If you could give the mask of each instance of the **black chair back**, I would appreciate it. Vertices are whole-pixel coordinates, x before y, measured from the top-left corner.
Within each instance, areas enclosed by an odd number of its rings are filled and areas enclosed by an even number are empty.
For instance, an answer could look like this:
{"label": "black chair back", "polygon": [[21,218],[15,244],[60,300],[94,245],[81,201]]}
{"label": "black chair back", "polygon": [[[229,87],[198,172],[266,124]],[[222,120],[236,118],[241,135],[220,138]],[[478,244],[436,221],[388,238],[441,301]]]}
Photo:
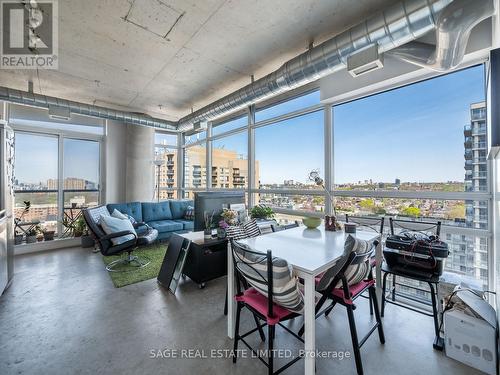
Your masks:
{"label": "black chair back", "polygon": [[376,232],[383,235],[384,225],[384,221],[385,221],[384,217],[375,217],[355,216],[346,214],[345,219],[347,223],[354,223],[361,228],[371,230]]}
{"label": "black chair back", "polygon": [[[346,256],[346,260],[344,264],[339,268],[336,275],[328,286],[325,291],[327,296],[331,293],[338,283],[340,281],[342,281],[342,286],[344,293],[344,298],[350,298],[349,291],[349,287],[348,282],[346,277],[346,273],[348,269],[351,265],[355,265],[364,263],[369,261],[374,254],[376,248],[379,242],[374,241],[372,245],[371,250],[362,254],[357,254],[354,252],[352,252]],[[373,276],[371,270],[370,271],[368,279],[373,279]]]}
{"label": "black chair back", "polygon": [[100,225],[99,222],[101,215],[110,215],[105,205],[95,207],[82,209],[82,213],[83,217],[90,232],[90,234],[94,239],[99,247],[100,251],[105,255],[106,255],[109,248],[113,246],[112,242],[109,240],[101,240],[106,234]]}
{"label": "black chair back", "polygon": [[[440,236],[441,228],[441,221],[434,222],[428,221],[414,221],[410,220],[398,219],[389,218],[390,227],[390,231],[391,235],[398,234],[402,232],[407,232],[418,233],[426,235],[432,234],[438,237]],[[398,233],[395,232],[398,231]]]}
{"label": "black chair back", "polygon": [[243,288],[247,289],[250,283],[261,283],[267,286],[268,306],[268,317],[273,317],[273,259],[271,250],[268,250],[266,255],[260,252],[254,251],[240,245],[231,238],[230,240],[233,258],[233,263],[236,279],[237,295],[240,296],[243,294]]}

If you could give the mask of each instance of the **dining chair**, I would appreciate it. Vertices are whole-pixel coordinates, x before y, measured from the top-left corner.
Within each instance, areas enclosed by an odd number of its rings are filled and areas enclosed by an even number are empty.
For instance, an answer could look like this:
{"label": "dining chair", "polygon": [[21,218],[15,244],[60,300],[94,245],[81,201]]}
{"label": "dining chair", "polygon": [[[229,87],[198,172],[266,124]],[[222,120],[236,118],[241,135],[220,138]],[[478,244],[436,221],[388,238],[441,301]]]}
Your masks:
{"label": "dining chair", "polygon": [[[363,374],[363,369],[360,349],[375,330],[377,330],[381,344],[385,344],[385,337],[378,303],[375,290],[375,282],[370,264],[370,260],[379,242],[374,241],[369,250],[362,253],[358,253],[354,251],[345,252],[341,259],[317,281],[317,286],[316,290],[322,295],[316,305],[316,318],[329,314],[336,305],[341,305],[345,307],[347,311],[349,326],[353,348],[357,372],[359,374]],[[355,307],[354,302],[364,291],[368,291],[375,315],[376,322],[363,338],[359,339],[354,316]],[[352,284],[348,281],[353,277],[353,271],[365,264],[369,266],[368,276],[359,282]],[[325,309],[321,311],[321,309],[327,300],[331,300],[331,304]],[[304,332],[304,326],[299,331],[298,335],[302,336]],[[348,241],[352,241],[354,237],[348,238]]]}
{"label": "dining chair", "polygon": [[272,232],[277,232],[294,228],[299,227],[299,225],[300,225],[298,221],[294,221],[293,223],[283,225],[275,224],[271,224],[271,228]]}
{"label": "dining chair", "polygon": [[[412,270],[399,268],[391,267],[384,261],[382,265],[383,280],[382,285],[382,293],[381,316],[383,317],[385,313],[385,308],[387,303],[391,304],[428,316],[433,317],[435,334],[435,340],[433,346],[435,349],[442,350],[443,346],[439,331],[437,303],[437,297],[439,282],[439,276],[431,273],[419,272],[412,272]],[[407,232],[428,235],[433,235],[439,238],[441,230],[441,222],[423,221],[415,221],[389,218],[390,230],[391,235]],[[407,288],[430,294],[431,300],[432,313],[398,302],[396,297],[401,297],[428,307],[429,303],[408,295],[403,295],[396,290],[397,285]],[[429,285],[429,290],[424,289],[419,285],[417,286],[406,283],[398,282],[397,277]],[[392,275],[392,283],[390,292],[386,293],[388,275]],[[387,294],[390,294],[390,299],[387,298]]]}
{"label": "dining chair", "polygon": [[[237,303],[234,342],[234,354],[238,352],[238,342],[243,342],[252,352],[258,358],[268,367],[268,375],[279,374],[302,358],[298,356],[274,371],[274,342],[276,325],[280,326],[298,340],[304,342],[302,338],[281,323],[299,317],[304,307],[303,297],[300,292],[298,282],[293,276],[286,260],[272,256],[271,249],[266,254],[257,252],[245,245],[239,244],[235,239],[230,239],[236,283],[236,292],[235,299]],[[267,333],[268,349],[266,353],[267,361],[263,358],[260,351],[254,350],[244,338],[259,330],[262,342],[266,340],[262,329],[267,325]],[[241,312],[243,308],[249,310],[258,323],[257,327],[244,333],[240,333],[240,326]],[[233,363],[237,362],[236,354],[233,357]]]}
{"label": "dining chair", "polygon": [[[384,243],[382,242],[383,238],[385,217],[375,217],[357,216],[346,214],[345,217],[346,223],[355,223],[359,229],[375,232],[379,234],[378,241],[380,247]],[[370,260],[372,267],[377,267],[377,259],[376,254],[377,248],[374,254]],[[373,315],[373,307],[370,299],[370,315]],[[361,296],[365,298],[369,297],[365,295]]]}

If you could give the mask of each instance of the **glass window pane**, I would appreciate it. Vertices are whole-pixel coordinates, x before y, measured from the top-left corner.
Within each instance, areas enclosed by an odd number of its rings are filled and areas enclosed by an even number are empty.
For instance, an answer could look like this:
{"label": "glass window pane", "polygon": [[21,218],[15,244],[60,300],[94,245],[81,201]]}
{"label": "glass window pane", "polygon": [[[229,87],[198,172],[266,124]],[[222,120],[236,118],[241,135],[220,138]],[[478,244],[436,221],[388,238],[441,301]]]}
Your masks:
{"label": "glass window pane", "polygon": [[248,181],[248,155],[247,150],[248,146],[247,135],[246,131],[230,136],[215,140],[212,143],[212,188],[246,188]]}
{"label": "glass window pane", "polygon": [[166,133],[156,132],[155,135],[155,145],[163,145],[176,146],[177,144],[177,135],[175,134],[170,134]]}
{"label": "glass window pane", "polygon": [[255,116],[256,122],[261,121],[275,117],[292,112],[315,105],[320,104],[320,94],[319,90],[302,96],[283,102],[273,106],[261,109],[257,109]]}
{"label": "glass window pane", "polygon": [[334,107],[335,145],[335,182],[341,189],[443,191],[487,191],[485,95],[484,70],[482,65],[340,105]]}
{"label": "glass window pane", "polygon": [[212,131],[212,135],[216,135],[232,130],[247,126],[248,122],[248,118],[247,116],[243,116],[217,125],[213,125]]}
{"label": "glass window pane", "polygon": [[[16,235],[24,236],[24,240],[26,240],[25,234],[30,229],[34,229],[37,224],[44,230],[57,232],[57,225],[59,220],[58,211],[58,196],[57,192],[35,192],[17,191],[15,195],[14,206],[15,228]],[[30,206],[27,210],[26,208],[25,202],[30,202]]]}
{"label": "glass window pane", "polygon": [[[51,231],[57,231],[57,224],[60,219],[58,215],[58,139],[55,137],[16,132],[15,137],[15,184],[14,215],[16,223],[16,234],[21,235],[38,225],[42,228]],[[30,202],[28,210],[25,202]]]}
{"label": "glass window pane", "polygon": [[187,145],[200,141],[206,139],[206,131],[204,131],[202,132],[193,134],[185,136],[185,140],[184,144]]}
{"label": "glass window pane", "polygon": [[199,145],[185,148],[184,155],[184,181],[185,187],[196,188],[206,188],[206,148],[204,143],[203,145]]}
{"label": "glass window pane", "polygon": [[255,129],[255,151],[256,155],[255,168],[255,180],[256,186],[262,189],[270,188],[303,189],[320,189],[307,179],[311,170],[318,170],[324,179],[324,115],[323,111],[316,112]]}
{"label": "glass window pane", "polygon": [[262,204],[274,208],[279,208],[296,211],[301,211],[322,213],[325,211],[324,200],[324,196],[300,195],[281,194],[271,193],[262,193],[256,194],[255,200],[255,204]]}
{"label": "glass window pane", "polygon": [[160,164],[155,167],[155,186],[158,186],[157,182],[158,178],[158,173],[159,171],[160,191],[160,199],[173,199],[176,195],[176,191],[174,190],[177,186],[177,149],[173,148],[155,147],[155,161],[162,164]]}
{"label": "glass window pane", "polygon": [[65,138],[63,142],[63,151],[64,156],[63,163],[64,167],[63,176],[64,176],[63,185],[64,190],[99,190],[99,176],[100,170],[99,166],[100,154],[100,147],[99,142],[85,140]]}

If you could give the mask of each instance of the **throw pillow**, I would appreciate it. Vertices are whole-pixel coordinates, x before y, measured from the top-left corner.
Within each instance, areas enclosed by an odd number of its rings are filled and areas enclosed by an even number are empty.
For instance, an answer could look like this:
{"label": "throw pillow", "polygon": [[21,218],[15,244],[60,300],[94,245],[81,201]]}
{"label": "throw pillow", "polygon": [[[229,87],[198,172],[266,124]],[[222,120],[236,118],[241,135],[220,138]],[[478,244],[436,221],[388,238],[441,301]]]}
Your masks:
{"label": "throw pillow", "polygon": [[186,220],[193,221],[194,219],[194,207],[190,206],[187,206],[187,207],[184,214],[184,219]]}
{"label": "throw pillow", "polygon": [[[341,258],[337,262],[337,263],[325,272],[317,285],[317,290],[323,290],[327,288],[344,265],[352,251],[359,255],[370,251],[372,247],[373,242],[359,239],[349,235],[346,240],[344,246],[344,252]],[[364,280],[368,277],[371,267],[368,260],[367,262],[361,264],[351,265],[346,270],[345,275],[349,285],[354,285]],[[342,282],[340,280],[335,287],[338,288],[342,286]]]}
{"label": "throw pillow", "polygon": [[[136,233],[134,228],[130,221],[121,219],[111,216],[101,215],[100,219],[100,223],[102,228],[107,235],[123,231],[131,231],[132,233]],[[115,246],[134,239],[134,235],[130,234],[111,239],[111,241]]]}
{"label": "throw pillow", "polygon": [[256,237],[260,235],[261,235],[261,233],[260,229],[257,224],[255,219],[253,219],[243,224],[243,229],[246,235],[246,237]]}
{"label": "throw pillow", "polygon": [[228,238],[236,240],[247,238],[247,236],[242,226],[228,226],[226,229],[226,233]]}
{"label": "throw pillow", "polygon": [[131,216],[127,214],[124,214],[116,209],[114,209],[111,215],[113,217],[124,220],[128,220],[130,221],[132,225],[137,224],[137,221]]}

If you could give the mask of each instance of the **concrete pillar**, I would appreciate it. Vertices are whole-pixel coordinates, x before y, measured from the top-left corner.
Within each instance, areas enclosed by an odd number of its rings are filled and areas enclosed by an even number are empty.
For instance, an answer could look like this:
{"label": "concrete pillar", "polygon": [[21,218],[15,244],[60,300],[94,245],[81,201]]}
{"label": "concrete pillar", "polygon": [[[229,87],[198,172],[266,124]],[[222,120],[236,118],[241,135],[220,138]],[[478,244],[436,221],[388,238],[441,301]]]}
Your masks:
{"label": "concrete pillar", "polygon": [[106,135],[104,144],[105,152],[105,166],[103,186],[105,194],[104,203],[120,203],[126,201],[126,178],[127,168],[126,169],[127,160],[126,155],[127,125],[121,122],[108,120],[106,128]]}
{"label": "concrete pillar", "polygon": [[154,128],[132,125],[127,125],[127,132],[125,145],[126,151],[126,193],[125,197],[127,202],[136,201],[152,201],[154,193],[154,168],[153,164],[154,154],[154,137],[155,133]]}

